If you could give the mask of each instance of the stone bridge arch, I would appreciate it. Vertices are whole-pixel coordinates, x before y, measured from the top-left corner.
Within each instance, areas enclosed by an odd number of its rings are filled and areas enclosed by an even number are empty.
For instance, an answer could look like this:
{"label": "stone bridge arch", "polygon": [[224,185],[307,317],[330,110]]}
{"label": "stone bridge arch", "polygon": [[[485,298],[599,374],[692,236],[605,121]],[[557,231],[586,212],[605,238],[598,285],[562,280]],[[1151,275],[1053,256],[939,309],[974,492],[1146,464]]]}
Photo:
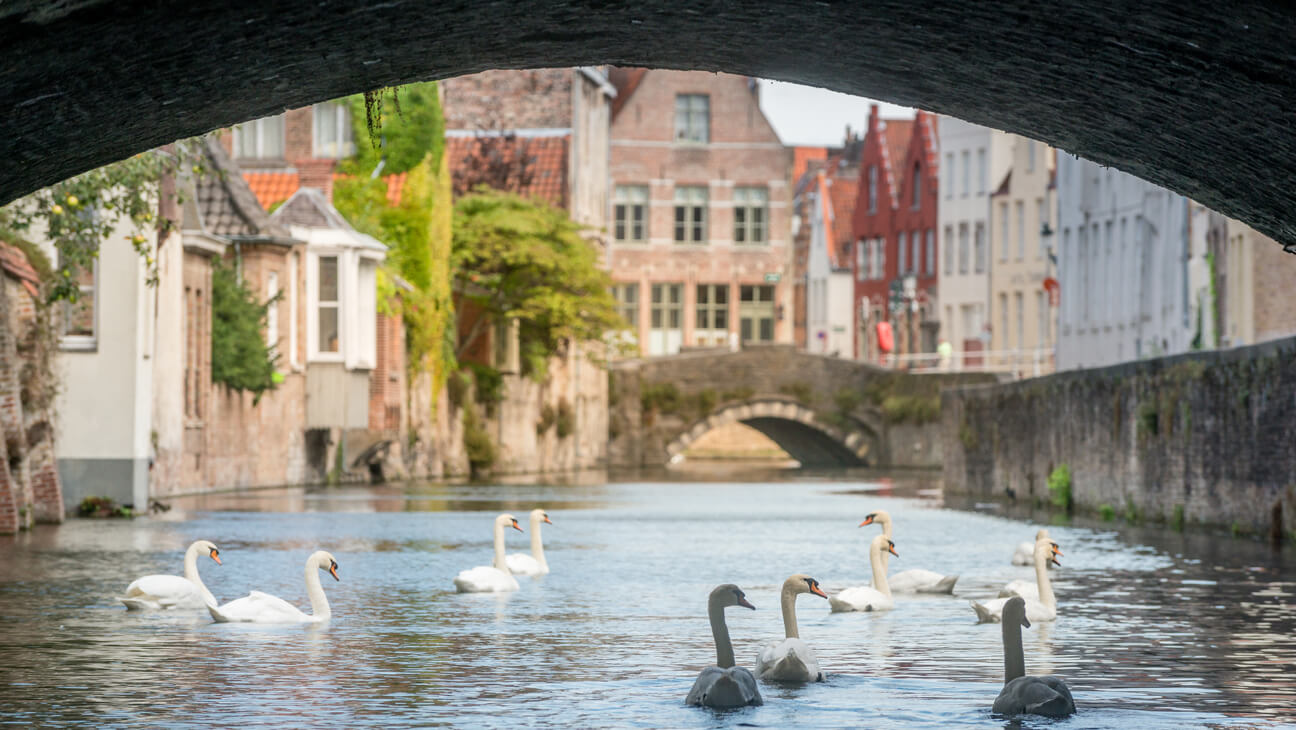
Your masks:
{"label": "stone bridge arch", "polygon": [[665,453],[671,463],[679,460],[690,445],[710,431],[734,423],[742,423],[756,429],[776,443],[804,467],[855,466],[876,465],[880,448],[878,431],[852,418],[833,424],[826,423],[813,409],[792,397],[778,396],[764,396],[720,405],[714,412],[694,422],[665,446]]}
{"label": "stone bridge arch", "polygon": [[721,71],[799,82],[919,107],[1027,136],[1147,179],[1248,223],[1283,243],[1296,244],[1290,181],[1296,177],[1296,148],[1288,128],[1296,113],[1296,58],[1290,51],[1296,6],[1265,1],[1089,0],[1060,4],[1005,0],[989,8],[962,0],[839,2],[756,0],[682,8],[673,0],[597,3],[569,0],[536,0],[489,4],[371,0],[277,0],[255,3],[202,0],[166,4],[151,0],[11,0],[0,4],[0,44],[8,61],[0,71],[0,204],[69,176],[181,138],[327,99],[401,83],[454,76],[486,69],[614,64]]}

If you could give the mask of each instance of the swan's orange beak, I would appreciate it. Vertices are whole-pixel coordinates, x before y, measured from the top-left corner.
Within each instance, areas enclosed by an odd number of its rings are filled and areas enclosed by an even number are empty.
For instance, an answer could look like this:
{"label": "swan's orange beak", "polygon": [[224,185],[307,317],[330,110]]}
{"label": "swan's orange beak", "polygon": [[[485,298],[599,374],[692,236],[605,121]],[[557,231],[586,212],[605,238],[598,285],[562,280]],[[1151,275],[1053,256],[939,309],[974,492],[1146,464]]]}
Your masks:
{"label": "swan's orange beak", "polygon": [[1058,567],[1061,567],[1061,563],[1057,560],[1055,556],[1050,556],[1050,557],[1049,561],[1054,565]]}
{"label": "swan's orange beak", "polygon": [[219,565],[223,564],[218,555],[218,550],[214,549],[210,551],[210,555],[211,559],[215,561]]}
{"label": "swan's orange beak", "polygon": [[863,527],[871,524],[874,522],[874,518],[872,515],[868,515],[857,527]]}
{"label": "swan's orange beak", "polygon": [[543,517],[543,522],[549,524],[553,524],[549,517],[545,514]]}
{"label": "swan's orange beak", "polygon": [[827,594],[816,584],[810,584],[810,592],[821,597],[828,598]]}
{"label": "swan's orange beak", "polygon": [[512,521],[512,527],[520,532],[524,531],[523,530],[519,525],[516,519],[515,519],[513,520]]}
{"label": "swan's orange beak", "polygon": [[336,563],[332,561],[328,571],[336,580],[340,582],[340,579],[337,572],[338,567]]}
{"label": "swan's orange beak", "polygon": [[894,543],[888,541],[888,547],[887,549],[890,554],[898,558],[898,554],[895,549]]}
{"label": "swan's orange beak", "polygon": [[748,601],[747,601],[745,597],[741,596],[738,599],[738,605],[744,607],[755,610],[755,606]]}
{"label": "swan's orange beak", "polygon": [[1058,546],[1054,545],[1053,548],[1053,554],[1059,556],[1063,555],[1063,553]]}

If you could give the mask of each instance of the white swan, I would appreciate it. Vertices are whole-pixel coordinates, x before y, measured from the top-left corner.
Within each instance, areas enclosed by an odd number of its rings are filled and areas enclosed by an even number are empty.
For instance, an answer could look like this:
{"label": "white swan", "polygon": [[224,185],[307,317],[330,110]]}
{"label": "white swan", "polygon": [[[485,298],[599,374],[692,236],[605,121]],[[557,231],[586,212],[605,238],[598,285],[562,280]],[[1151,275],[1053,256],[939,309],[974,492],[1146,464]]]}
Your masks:
{"label": "white swan", "polygon": [[1038,530],[1034,541],[1030,542],[1021,542],[1017,547],[1012,557],[1011,561],[1013,565],[1026,566],[1033,565],[1034,559],[1034,551],[1035,543],[1042,539],[1049,539],[1049,534],[1047,529],[1042,528]]}
{"label": "white swan", "polygon": [[[887,580],[891,591],[902,593],[951,593],[959,575],[945,575],[925,569],[909,569],[889,576]],[[882,526],[883,534],[889,539],[893,539],[892,520],[888,512],[883,510],[878,510],[866,516],[859,526],[863,527],[876,522]],[[884,569],[889,566],[889,557],[885,552],[882,556]]]}
{"label": "white swan", "polygon": [[258,591],[251,591],[249,595],[235,600],[218,607],[214,605],[208,607],[215,622],[280,623],[310,623],[327,621],[331,616],[331,609],[321,584],[319,571],[325,570],[339,581],[337,561],[331,554],[321,550],[309,556],[305,565],[305,581],[312,610],[312,614],[307,614],[283,599]]}
{"label": "white swan", "polygon": [[745,599],[745,595],[735,584],[723,584],[713,589],[708,600],[708,612],[716,649],[717,660],[716,665],[708,667],[701,672],[686,698],[686,705],[726,708],[764,704],[754,677],[746,668],[736,666],[733,650],[724,616],[724,608],[731,606],[741,606],[755,610],[754,606]]}
{"label": "white swan", "polygon": [[894,604],[885,565],[882,556],[884,551],[898,557],[894,547],[894,543],[883,534],[877,534],[870,545],[869,554],[873,574],[872,587],[867,586],[847,588],[830,598],[831,612],[863,612],[892,610]]}
{"label": "white swan", "polygon": [[1024,657],[1021,636],[1021,627],[1030,628],[1024,601],[1021,597],[1014,597],[1007,600],[1003,609],[1003,634],[1005,673],[1005,684],[993,705],[992,710],[996,715],[1010,716],[1022,714],[1035,714],[1052,717],[1063,717],[1073,714],[1076,710],[1072,695],[1064,680],[1056,676],[1025,676]]}
{"label": "white swan", "polygon": [[788,682],[822,681],[823,677],[814,654],[808,645],[800,639],[795,612],[795,602],[797,594],[808,593],[827,598],[817,581],[808,575],[796,574],[788,578],[783,585],[781,593],[781,604],[785,633],[785,640],[770,643],[758,653],[756,676],[765,680]]}
{"label": "white swan", "polygon": [[128,587],[125,596],[118,598],[130,610],[198,609],[215,604],[216,600],[203,583],[197,569],[197,557],[201,551],[205,551],[211,559],[220,564],[219,551],[216,545],[206,540],[198,540],[191,544],[185,552],[183,577],[161,574],[144,576],[132,582]]}
{"label": "white swan", "polygon": [[506,555],[506,562],[510,573],[517,575],[545,575],[550,572],[544,554],[541,535],[541,523],[553,524],[544,509],[533,509],[530,514],[530,528],[531,554],[519,553],[514,553]]}
{"label": "white swan", "polygon": [[505,556],[505,528],[510,527],[522,531],[516,519],[511,514],[501,514],[494,520],[494,557],[492,566],[481,566],[462,571],[453,580],[456,590],[461,593],[480,592],[510,592],[519,590],[519,584],[511,574]]}
{"label": "white swan", "polygon": [[[1054,544],[1046,538],[1037,541],[1035,549],[1035,568],[1039,594],[1039,599],[1024,599],[1026,615],[1032,621],[1053,621],[1057,614],[1055,598],[1045,565],[1050,561],[1057,562],[1054,553]],[[1012,598],[998,598],[982,604],[972,600],[971,604],[980,623],[1001,621],[1004,605]]]}
{"label": "white swan", "polygon": [[[1040,600],[1038,584],[1034,582],[1018,579],[1010,582],[1000,589],[998,596],[1004,598],[1015,596],[1020,596],[1025,599]],[[1053,556],[1059,556],[1063,554],[1057,544],[1046,536],[1040,540],[1047,542],[1050,547]],[[1047,564],[1051,566],[1055,561],[1055,557],[1049,560]]]}

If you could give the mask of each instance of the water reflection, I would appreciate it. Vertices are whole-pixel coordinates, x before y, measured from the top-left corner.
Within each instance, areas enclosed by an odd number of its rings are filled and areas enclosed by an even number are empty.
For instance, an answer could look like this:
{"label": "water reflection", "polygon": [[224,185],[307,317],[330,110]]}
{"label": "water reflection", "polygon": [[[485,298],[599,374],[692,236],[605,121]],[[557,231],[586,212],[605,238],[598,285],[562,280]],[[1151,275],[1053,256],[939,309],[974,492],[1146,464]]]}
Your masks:
{"label": "water reflection", "polygon": [[[983,726],[999,724],[988,712],[1003,675],[999,625],[976,625],[967,599],[992,597],[1008,580],[1033,577],[1033,569],[1008,564],[1014,546],[1034,534],[1036,523],[947,508],[921,474],[846,480],[817,476],[750,484],[682,479],[603,485],[416,486],[322,491],[299,489],[178,499],[164,518],[119,522],[78,521],[5,540],[0,558],[0,710],[15,724],[313,726],[412,725],[615,727],[792,726]],[[1054,573],[1060,618],[1022,632],[1028,671],[1066,675],[1082,711],[1066,727],[1171,727],[1284,722],[1296,702],[1296,619],[1291,553],[1228,538],[1133,530],[1097,523],[1051,527],[1066,553],[1065,567]],[[870,579],[863,515],[878,507],[891,511],[904,566],[921,566],[961,575],[954,596],[897,596],[895,610],[878,614],[830,614],[822,601],[797,606],[802,636],[816,649],[828,681],[805,687],[767,687],[765,706],[724,714],[684,707],[682,699],[699,668],[714,660],[704,602],[712,585],[737,582],[760,609],[728,617],[739,662],[752,667],[760,645],[782,634],[777,592],[785,575],[807,571],[831,592]],[[127,614],[113,598],[133,578],[151,572],[180,573],[183,549],[197,537],[217,541],[226,565],[200,567],[207,585],[223,602],[259,589],[306,607],[300,564],[310,552],[324,546],[338,557],[343,581],[325,586],[336,618],[324,626],[215,625],[203,614]],[[556,521],[544,534],[552,575],[522,581],[518,594],[455,594],[450,581],[459,570],[483,563],[491,551],[490,518],[497,510],[525,511],[540,504]],[[509,549],[526,550],[525,536],[514,535]]]}

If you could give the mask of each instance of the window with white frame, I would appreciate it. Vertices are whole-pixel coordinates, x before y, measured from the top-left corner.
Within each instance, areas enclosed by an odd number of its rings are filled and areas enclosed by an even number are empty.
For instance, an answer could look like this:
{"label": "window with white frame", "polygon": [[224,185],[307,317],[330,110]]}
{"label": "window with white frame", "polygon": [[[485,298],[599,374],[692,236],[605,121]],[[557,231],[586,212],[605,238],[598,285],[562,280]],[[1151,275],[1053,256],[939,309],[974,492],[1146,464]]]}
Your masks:
{"label": "window with white frame", "polygon": [[856,242],[857,279],[863,281],[872,278],[871,270],[872,258],[871,246],[872,242],[868,239],[862,239]]}
{"label": "window with white frame", "polygon": [[350,106],[341,102],[324,102],[313,105],[313,149],[315,158],[324,158],[339,159],[350,156],[355,153]]}
{"label": "window with white frame", "polygon": [[321,353],[341,353],[340,286],[339,255],[328,255],[316,257],[317,285],[317,294],[315,311],[316,331],[316,352]]}
{"label": "window with white frame", "polygon": [[1017,243],[1016,260],[1021,261],[1025,259],[1025,230],[1024,205],[1023,201],[1016,201],[1015,207],[1017,230]]}
{"label": "window with white frame", "polygon": [[886,246],[884,238],[879,237],[874,240],[874,244],[875,264],[873,270],[874,279],[885,279],[886,275]]}
{"label": "window with white frame", "polygon": [[1007,261],[1009,257],[1010,243],[1010,234],[1008,204],[1006,202],[999,205],[1000,217],[1001,245],[1001,250],[1000,261]]}
{"label": "window with white frame", "polygon": [[1014,345],[1015,349],[1024,349],[1024,301],[1022,292],[1019,291],[1014,293],[1015,321],[1016,329]]}
{"label": "window with white frame", "polygon": [[973,264],[975,273],[981,273],[985,272],[987,263],[986,238],[985,224],[978,221],[975,225],[973,245]]}
{"label": "window with white frame", "polygon": [[76,299],[72,301],[65,300],[60,303],[59,342],[61,348],[67,350],[93,350],[97,348],[98,259],[85,266],[79,267],[76,275],[77,285]]}
{"label": "window with white frame", "polygon": [[926,262],[925,273],[929,276],[934,276],[936,273],[936,254],[935,233],[934,229],[928,229],[925,233]]}
{"label": "window with white frame", "polygon": [[729,288],[728,284],[698,284],[696,290],[696,303],[695,336],[696,344],[702,346],[723,344],[728,341]]}
{"label": "window with white frame", "polygon": [[1046,256],[1046,239],[1043,233],[1044,227],[1049,224],[1049,217],[1044,198],[1036,198],[1037,216],[1037,220],[1041,235],[1038,236],[1039,244],[1037,252],[1037,258],[1042,259]]}
{"label": "window with white frame", "polygon": [[954,274],[954,235],[952,226],[946,226],[944,230],[943,258],[944,260],[944,274],[948,276]]}
{"label": "window with white frame", "polygon": [[969,270],[969,238],[968,225],[962,222],[959,226],[959,243],[959,274],[967,274]]}
{"label": "window with white frame", "polygon": [[985,148],[978,148],[977,153],[977,190],[978,194],[983,194],[986,192],[988,183],[988,176],[986,164],[986,152]]}
{"label": "window with white frame", "polygon": [[617,311],[628,324],[631,330],[637,334],[639,325],[639,287],[637,283],[623,283],[612,285],[613,295],[617,303]]}
{"label": "window with white frame", "polygon": [[734,221],[734,242],[738,244],[764,244],[768,242],[767,230],[768,210],[768,189],[761,187],[735,187],[733,203]]}
{"label": "window with white frame", "polygon": [[916,274],[922,270],[922,264],[920,259],[922,242],[920,230],[913,230],[910,236],[910,251],[909,272]]}
{"label": "window with white frame", "polygon": [[921,192],[922,188],[921,184],[922,180],[920,163],[915,163],[912,172],[912,210],[919,210],[921,205]]}
{"label": "window with white frame", "polygon": [[267,276],[266,295],[267,304],[266,315],[266,342],[269,347],[274,348],[278,347],[279,331],[279,303],[277,299],[279,292],[278,271],[270,271]]}
{"label": "window with white frame", "polygon": [[970,158],[970,150],[964,150],[961,154],[962,175],[961,178],[961,197],[968,197],[970,190],[970,175],[971,171]]}
{"label": "window with white frame", "polygon": [[705,143],[709,142],[709,96],[704,94],[678,94],[676,98],[675,139],[678,142]]}
{"label": "window with white frame", "polygon": [[698,244],[707,242],[707,217],[708,189],[702,186],[681,186],[674,189],[674,212],[675,216],[674,239],[676,243],[689,243]]}
{"label": "window with white frame", "polygon": [[357,314],[354,332],[356,341],[354,351],[348,359],[348,367],[371,368],[376,367],[376,335],[377,303],[376,276],[378,260],[363,258],[358,261],[357,280],[354,309]]}
{"label": "window with white frame", "polygon": [[617,185],[614,194],[614,239],[621,243],[640,243],[648,240],[648,222],[649,188],[643,185]]}
{"label": "window with white frame", "polygon": [[906,259],[907,253],[907,236],[905,232],[898,232],[898,244],[897,248],[898,256],[897,261],[898,265],[897,272],[897,276],[903,276],[908,270],[908,263]]}
{"label": "window with white frame", "polygon": [[1033,172],[1035,168],[1036,150],[1036,141],[1028,139],[1024,140],[1027,148],[1027,155],[1026,172]]}
{"label": "window with white frame", "polygon": [[947,199],[952,199],[954,186],[955,174],[955,155],[951,152],[946,154],[945,161],[945,173],[941,176],[944,182],[945,193],[944,197]]}
{"label": "window with white frame", "polygon": [[1047,346],[1049,332],[1050,328],[1049,323],[1049,308],[1045,290],[1037,290],[1035,293],[1035,304],[1037,312],[1037,330],[1036,345],[1037,349],[1042,349]]}
{"label": "window with white frame", "polygon": [[878,170],[876,165],[870,165],[868,169],[867,191],[868,201],[868,212],[871,214],[877,212],[878,182]]}
{"label": "window with white frame", "polygon": [[247,122],[236,126],[233,131],[233,139],[234,157],[242,159],[255,159],[282,158],[284,154],[284,116],[280,114]]}

